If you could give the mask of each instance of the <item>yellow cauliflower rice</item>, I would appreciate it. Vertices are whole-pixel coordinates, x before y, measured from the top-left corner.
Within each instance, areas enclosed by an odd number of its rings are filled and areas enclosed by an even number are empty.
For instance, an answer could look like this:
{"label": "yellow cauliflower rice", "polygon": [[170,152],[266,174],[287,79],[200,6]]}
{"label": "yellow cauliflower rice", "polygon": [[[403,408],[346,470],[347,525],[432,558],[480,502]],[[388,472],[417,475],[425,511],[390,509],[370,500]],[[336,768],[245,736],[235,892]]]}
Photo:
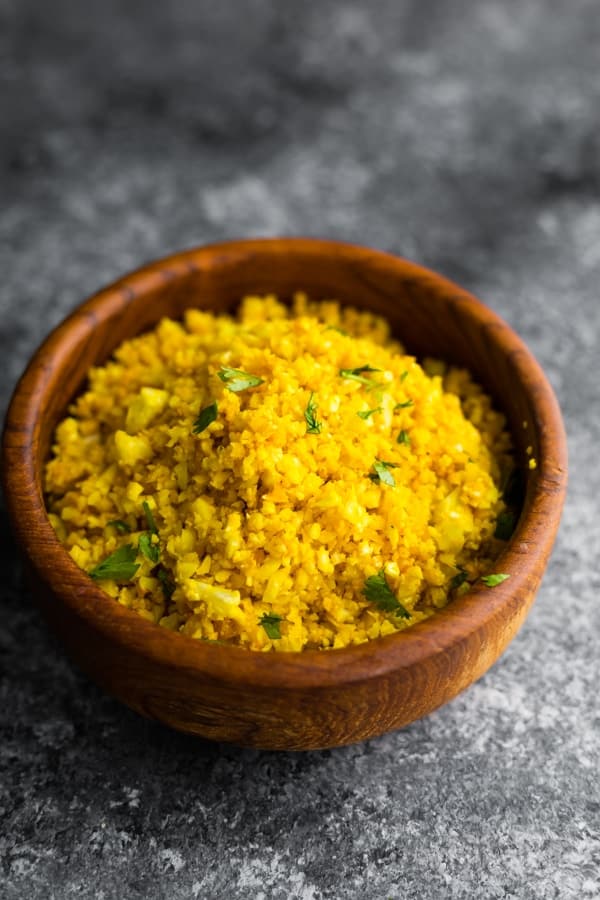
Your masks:
{"label": "yellow cauliflower rice", "polygon": [[328,301],[316,303],[297,293],[291,309],[272,296],[244,298],[237,319],[189,309],[181,322],[163,319],[155,329],[122,344],[108,363],[89,372],[89,383],[56,430],[53,454],[45,469],[45,488],[51,523],[75,562],[93,577],[109,596],[153,623],[199,639],[239,645],[259,651],[338,648],[386,635],[422,621],[489,570],[500,546],[493,533],[504,507],[499,486],[510,461],[510,440],[502,417],[466,371],[406,355],[382,318]]}

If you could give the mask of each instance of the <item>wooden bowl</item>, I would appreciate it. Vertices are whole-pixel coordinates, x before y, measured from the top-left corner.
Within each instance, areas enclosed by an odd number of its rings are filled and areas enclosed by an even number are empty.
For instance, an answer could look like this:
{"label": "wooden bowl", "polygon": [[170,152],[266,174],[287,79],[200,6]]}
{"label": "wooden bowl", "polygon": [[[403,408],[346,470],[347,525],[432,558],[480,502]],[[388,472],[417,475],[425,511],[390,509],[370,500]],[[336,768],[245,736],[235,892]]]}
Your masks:
{"label": "wooden bowl", "polygon": [[[5,425],[3,471],[9,514],[27,563],[36,599],[72,657],[99,684],[135,710],[175,728],[207,738],[262,748],[291,750],[332,747],[362,740],[408,724],[454,697],[491,667],[520,628],[534,599],[555,538],[566,489],[566,443],[560,412],[549,382],[525,345],[499,317],[450,281],[402,259],[358,246],[320,240],[285,238],[224,243],[183,252],[142,268],[91,297],[51,333],[35,354],[15,390]],[[316,298],[331,298],[384,315],[410,352],[437,357],[467,367],[489,391],[508,418],[525,480],[524,503],[518,526],[494,570],[510,574],[510,579],[494,588],[474,589],[428,620],[398,634],[340,650],[293,653],[261,653],[197,641],[156,626],[108,598],[71,559],[49,526],[40,479],[55,425],[84,383],[88,368],[103,362],[120,342],[154,325],[161,316],[180,317],[187,307],[196,306],[218,312],[230,311],[245,293],[272,292],[286,298],[300,288]],[[532,447],[538,469],[527,468],[527,447]]]}

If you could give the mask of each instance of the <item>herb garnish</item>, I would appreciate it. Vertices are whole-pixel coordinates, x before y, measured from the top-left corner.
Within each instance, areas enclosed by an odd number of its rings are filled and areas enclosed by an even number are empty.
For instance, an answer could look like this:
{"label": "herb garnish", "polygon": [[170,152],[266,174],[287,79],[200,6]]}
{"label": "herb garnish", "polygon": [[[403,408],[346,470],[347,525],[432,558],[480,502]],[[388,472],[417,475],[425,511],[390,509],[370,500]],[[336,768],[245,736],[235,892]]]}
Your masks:
{"label": "herb garnish", "polygon": [[147,501],[142,501],[142,507],[148,528],[148,531],[141,534],[138,540],[138,550],[148,559],[153,563],[157,563],[160,556],[160,552],[158,544],[152,541],[152,536],[158,536],[158,530],[154,516],[151,508]]}
{"label": "herb garnish", "polygon": [[410,446],[411,442],[410,437],[408,433],[405,429],[402,429],[399,434],[397,438],[397,443],[406,445]]}
{"label": "herb garnish", "polygon": [[159,580],[166,600],[170,600],[176,586],[171,574],[167,568],[161,563],[153,569],[151,574]]}
{"label": "herb garnish", "polygon": [[372,415],[383,411],[382,406],[364,411],[358,411],[357,414],[361,419],[366,420]]}
{"label": "herb garnish", "polygon": [[147,502],[148,501],[143,501],[142,506],[148,527],[151,534],[158,535],[158,530],[151,508]]}
{"label": "herb garnish", "polygon": [[339,375],[344,378],[356,381],[366,386],[370,389],[381,386],[380,384],[365,376],[364,373],[370,373],[379,372],[382,370],[374,368],[369,365],[365,365],[350,369],[339,369]]}
{"label": "herb garnish", "polygon": [[412,399],[411,399],[406,400],[406,401],[398,403],[394,406],[394,411],[396,411],[402,409],[408,408],[414,405]]}
{"label": "herb garnish", "polygon": [[157,544],[152,543],[152,535],[147,532],[145,532],[140,535],[138,542],[138,549],[143,555],[153,563],[157,563],[160,557],[160,551]]}
{"label": "herb garnish", "polygon": [[264,379],[241,370],[225,366],[221,366],[217,376],[225,383],[228,390],[236,393],[247,389],[252,388],[264,383]]}
{"label": "herb garnish", "polygon": [[410,613],[406,609],[397,599],[387,582],[384,569],[382,569],[375,575],[368,577],[365,581],[362,592],[366,599],[375,604],[381,611],[390,612],[405,619],[411,618]]}
{"label": "herb garnish", "polygon": [[283,618],[277,614],[273,613],[263,613],[259,620],[259,624],[262,625],[267,635],[271,639],[281,639],[280,624]]}
{"label": "herb garnish", "polygon": [[494,537],[500,540],[508,541],[513,534],[516,523],[516,513],[512,510],[505,510],[499,514],[497,519]]}
{"label": "herb garnish", "polygon": [[506,580],[510,577],[509,574],[499,573],[493,573],[495,574],[486,575],[481,577],[481,581],[488,587],[493,587],[498,585]]}
{"label": "herb garnish", "polygon": [[116,550],[105,559],[88,572],[93,579],[110,579],[123,582],[131,580],[139,568],[139,564],[135,563],[137,553],[137,549],[131,544],[126,544]]}
{"label": "herb garnish", "polygon": [[453,577],[450,582],[449,586],[450,590],[454,590],[462,586],[466,582],[468,578],[468,574],[466,570],[459,568],[459,571]]}
{"label": "herb garnish", "polygon": [[106,523],[107,527],[111,526],[115,528],[118,534],[122,535],[131,532],[130,526],[124,521],[120,519],[114,519]]}
{"label": "herb garnish", "polygon": [[311,392],[310,397],[304,412],[304,416],[306,423],[306,434],[320,434],[323,423],[317,420],[316,413],[318,408],[317,404],[313,402],[314,392]]}
{"label": "herb garnish", "polygon": [[205,430],[209,425],[217,419],[218,409],[217,403],[215,400],[214,402],[203,408],[200,412],[196,420],[194,421],[192,431],[193,434],[198,434]]}
{"label": "herb garnish", "polygon": [[337,326],[333,325],[328,325],[325,330],[333,330],[337,332],[341,335],[344,336],[348,336],[348,332]]}
{"label": "herb garnish", "polygon": [[377,481],[391,486],[395,486],[395,480],[389,469],[394,468],[399,468],[398,464],[392,462],[376,459],[373,465],[375,472],[373,473],[369,473],[369,478],[373,481]]}

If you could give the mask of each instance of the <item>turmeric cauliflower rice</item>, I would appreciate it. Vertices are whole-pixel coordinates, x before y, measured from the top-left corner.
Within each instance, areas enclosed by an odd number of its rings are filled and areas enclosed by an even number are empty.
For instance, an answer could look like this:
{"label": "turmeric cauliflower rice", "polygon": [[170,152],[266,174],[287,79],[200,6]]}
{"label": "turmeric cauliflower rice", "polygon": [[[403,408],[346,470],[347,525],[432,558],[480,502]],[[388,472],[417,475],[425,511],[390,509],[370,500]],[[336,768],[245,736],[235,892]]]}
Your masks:
{"label": "turmeric cauliflower rice", "polygon": [[406,355],[382,318],[328,301],[315,303],[297,293],[291,308],[272,297],[245,297],[236,318],[189,309],[181,322],[164,319],[154,329],[120,345],[109,362],[90,371],[88,385],[56,429],[53,453],[45,468],[45,490],[51,524],[75,562],[112,598],[152,622],[198,639],[237,645],[259,651],[338,648],[387,635],[425,619],[488,572],[501,545],[493,536],[504,505],[499,484],[511,465],[510,442],[503,418],[466,371]]}

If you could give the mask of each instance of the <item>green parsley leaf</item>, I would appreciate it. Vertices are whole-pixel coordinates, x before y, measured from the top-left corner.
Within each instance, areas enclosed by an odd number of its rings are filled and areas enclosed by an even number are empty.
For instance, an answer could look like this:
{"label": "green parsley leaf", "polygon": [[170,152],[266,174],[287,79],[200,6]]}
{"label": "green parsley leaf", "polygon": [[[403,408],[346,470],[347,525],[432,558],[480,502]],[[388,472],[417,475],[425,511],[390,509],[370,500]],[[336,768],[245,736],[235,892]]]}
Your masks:
{"label": "green parsley leaf", "polygon": [[153,535],[158,535],[158,530],[154,516],[151,508],[147,501],[143,501],[142,506],[147,524],[149,530],[141,534],[138,540],[138,550],[148,559],[154,563],[158,562],[160,555],[160,550],[157,543],[153,543],[152,538]]}
{"label": "green parsley leaf", "polygon": [[149,531],[153,534],[158,534],[158,530],[156,524],[151,508],[147,502],[148,501],[143,501],[142,506],[148,527]]}
{"label": "green parsley leaf", "polygon": [[225,383],[228,390],[235,392],[240,392],[244,390],[258,386],[264,382],[264,379],[241,370],[225,366],[221,366],[217,376]]}
{"label": "green parsley leaf", "polygon": [[369,476],[372,480],[391,486],[395,486],[395,480],[389,469],[394,468],[399,468],[398,464],[382,460],[377,459],[373,465],[375,473],[370,473]]}
{"label": "green parsley leaf", "polygon": [[395,480],[392,474],[383,466],[379,463],[375,463],[374,466],[375,469],[380,482],[389,486],[395,486]]}
{"label": "green parsley leaf", "polygon": [[107,527],[111,526],[115,528],[118,534],[123,534],[130,533],[131,529],[129,525],[124,521],[119,519],[114,519],[106,523]]}
{"label": "green parsley leaf", "polygon": [[158,562],[160,555],[160,551],[157,544],[152,543],[151,536],[148,532],[145,532],[140,535],[138,542],[138,550],[148,559],[154,563]]}
{"label": "green parsley leaf", "polygon": [[378,407],[364,411],[358,411],[357,414],[361,419],[366,420],[372,415],[383,411],[383,407]]}
{"label": "green parsley leaf", "polygon": [[505,510],[500,513],[497,519],[494,537],[500,540],[508,541],[512,535],[514,531],[516,523],[516,513],[512,510]]}
{"label": "green parsley leaf", "polygon": [[394,406],[394,411],[397,411],[401,409],[409,408],[414,405],[412,399],[411,399],[406,400],[406,401],[398,403]]}
{"label": "green parsley leaf", "polygon": [[341,335],[344,336],[348,336],[348,332],[337,326],[333,325],[328,325],[325,330],[333,330],[337,332]]}
{"label": "green parsley leaf", "polygon": [[408,433],[405,429],[402,429],[399,434],[397,438],[397,443],[406,445],[410,446],[411,442],[410,437]]}
{"label": "green parsley leaf", "polygon": [[365,581],[362,592],[368,601],[373,602],[382,612],[391,612],[405,619],[411,618],[410,613],[405,608],[397,599],[388,584],[385,575],[385,571],[382,569],[375,575],[368,577]]}
{"label": "green parsley leaf", "polygon": [[463,569],[459,569],[456,575],[454,575],[450,582],[449,589],[454,590],[460,587],[467,581],[468,577],[468,573]]}
{"label": "green parsley leaf", "polygon": [[508,579],[510,574],[498,573],[487,575],[481,577],[481,581],[488,587],[494,587]]}
{"label": "green parsley leaf", "polygon": [[170,571],[161,563],[153,569],[151,574],[159,580],[166,600],[170,600],[176,586]]}
{"label": "green parsley leaf", "polygon": [[400,381],[401,383],[405,380],[409,373],[406,369],[405,371],[403,371],[400,377]]}
{"label": "green parsley leaf", "polygon": [[259,624],[262,625],[267,635],[271,639],[281,639],[280,624],[283,620],[283,618],[277,614],[273,613],[263,613],[259,620]]}
{"label": "green parsley leaf", "polygon": [[216,400],[214,402],[203,408],[196,419],[193,424],[192,431],[193,434],[198,434],[202,432],[213,422],[217,419],[218,407]]}
{"label": "green parsley leaf", "polygon": [[318,406],[313,402],[314,392],[311,392],[308,403],[304,412],[304,416],[306,423],[306,433],[311,434],[321,434],[322,422],[318,421],[316,417],[316,413]]}
{"label": "green parsley leaf", "polygon": [[138,550],[130,543],[119,548],[92,569],[88,574],[94,579],[110,579],[121,582],[130,581],[140,567],[135,562]]}
{"label": "green parsley leaf", "polygon": [[364,373],[370,373],[379,372],[382,370],[374,368],[369,365],[365,365],[350,369],[339,369],[339,375],[344,378],[356,381],[366,386],[370,389],[373,389],[382,385],[365,376]]}

